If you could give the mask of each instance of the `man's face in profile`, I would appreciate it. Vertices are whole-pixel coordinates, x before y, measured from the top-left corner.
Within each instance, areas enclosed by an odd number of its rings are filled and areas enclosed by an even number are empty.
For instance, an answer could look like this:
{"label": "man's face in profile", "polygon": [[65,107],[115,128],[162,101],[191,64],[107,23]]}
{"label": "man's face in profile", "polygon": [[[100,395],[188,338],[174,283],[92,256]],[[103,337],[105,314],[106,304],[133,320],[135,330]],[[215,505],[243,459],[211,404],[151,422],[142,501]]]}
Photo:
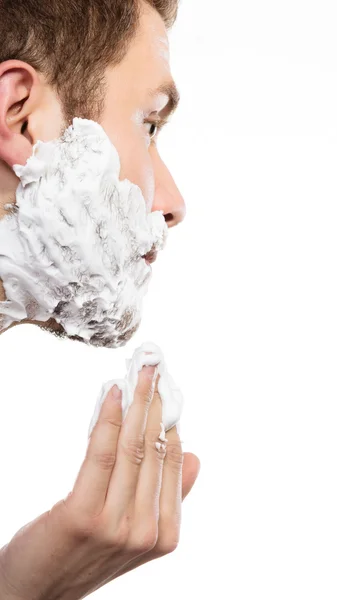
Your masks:
{"label": "man's face in profile", "polygon": [[[156,141],[162,125],[176,107],[178,100],[178,95],[170,72],[168,39],[165,24],[157,12],[146,5],[141,17],[137,33],[130,45],[127,54],[119,65],[106,68],[106,89],[104,109],[98,121],[117,150],[120,158],[120,180],[127,179],[140,188],[145,201],[147,212],[162,211],[168,227],[176,226],[185,216],[185,207],[183,199],[169,171],[159,156]],[[28,123],[33,123],[22,134],[24,144],[6,158],[6,162],[0,162],[0,218],[6,215],[5,205],[13,198],[19,181],[8,165],[23,164],[31,156],[33,144],[38,140],[46,142],[58,138],[65,128],[59,99],[51,88],[44,83],[43,77],[28,67],[27,81],[33,72],[31,92],[33,96],[35,89],[36,109]],[[60,335],[65,334],[63,327],[53,319],[41,322],[33,319],[22,319],[22,323],[36,323],[43,327]],[[16,109],[14,104],[8,111],[7,122],[10,123]],[[17,61],[16,67],[24,69],[28,66]],[[0,300],[6,299],[0,293]],[[73,339],[82,339],[75,335]],[[151,254],[147,258],[151,262]]]}

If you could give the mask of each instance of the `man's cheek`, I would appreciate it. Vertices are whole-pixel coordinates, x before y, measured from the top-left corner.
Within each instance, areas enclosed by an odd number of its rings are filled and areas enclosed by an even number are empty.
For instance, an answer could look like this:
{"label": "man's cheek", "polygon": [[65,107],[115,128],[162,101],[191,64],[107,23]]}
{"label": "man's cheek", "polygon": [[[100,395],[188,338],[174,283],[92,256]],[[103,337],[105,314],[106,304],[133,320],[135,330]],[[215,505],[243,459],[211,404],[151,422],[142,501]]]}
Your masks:
{"label": "man's cheek", "polygon": [[[61,139],[47,144],[39,143],[34,155],[25,166],[17,165],[16,171],[22,180],[16,195],[18,204],[11,220],[3,224],[2,249],[0,236],[0,277],[3,273],[9,302],[6,306],[0,304],[0,311],[7,312],[7,323],[29,319],[45,322],[52,318],[62,325],[68,335],[95,345],[117,347],[127,342],[139,326],[142,300],[147,290],[151,269],[145,259],[146,255],[154,247],[156,251],[163,248],[167,234],[165,219],[159,211],[148,214],[140,187],[129,180],[119,180],[120,160],[117,149],[113,147],[104,131],[97,123],[74,118],[74,122]],[[140,173],[147,172],[144,164]]]}
{"label": "man's cheek", "polygon": [[116,147],[119,153],[121,163],[120,178],[122,180],[127,179],[133,184],[139,187],[145,200],[147,211],[151,212],[154,200],[155,186],[155,178],[153,166],[150,154],[149,154],[146,141],[140,136],[139,140],[130,143],[126,149],[123,143],[123,146],[120,152],[117,146]]}
{"label": "man's cheek", "polygon": [[147,211],[151,212],[154,203],[155,185],[155,181],[153,167],[151,162],[144,166],[143,177],[142,185],[139,186],[141,189],[145,200]]}

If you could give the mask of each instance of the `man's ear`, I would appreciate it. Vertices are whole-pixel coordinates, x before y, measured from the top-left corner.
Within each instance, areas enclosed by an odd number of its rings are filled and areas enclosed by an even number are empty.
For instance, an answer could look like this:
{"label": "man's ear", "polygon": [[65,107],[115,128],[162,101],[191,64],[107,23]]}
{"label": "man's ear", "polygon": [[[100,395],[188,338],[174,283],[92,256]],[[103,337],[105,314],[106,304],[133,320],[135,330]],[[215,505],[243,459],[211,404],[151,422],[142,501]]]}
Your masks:
{"label": "man's ear", "polygon": [[41,85],[37,73],[33,67],[28,64],[21,61],[13,60],[0,63],[0,161],[5,161],[11,168],[15,164],[19,164],[24,165],[28,159],[32,154],[33,138],[30,134],[30,126],[29,121],[31,115],[36,108],[41,97]]}

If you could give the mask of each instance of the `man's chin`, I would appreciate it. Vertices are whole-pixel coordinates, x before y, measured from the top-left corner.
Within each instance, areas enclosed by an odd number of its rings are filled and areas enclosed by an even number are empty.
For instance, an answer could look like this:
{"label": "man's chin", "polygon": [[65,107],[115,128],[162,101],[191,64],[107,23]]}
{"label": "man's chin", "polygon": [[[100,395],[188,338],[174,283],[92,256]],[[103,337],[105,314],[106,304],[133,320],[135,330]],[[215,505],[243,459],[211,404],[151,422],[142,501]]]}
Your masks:
{"label": "man's chin", "polygon": [[27,319],[21,321],[20,324],[33,324],[61,339],[68,339],[80,342],[90,346],[99,347],[117,348],[123,346],[131,339],[138,329],[140,324],[140,321],[133,327],[121,333],[116,332],[115,336],[108,338],[102,333],[93,334],[90,340],[87,340],[77,335],[70,335],[65,331],[64,327],[53,318],[51,318],[47,321],[38,321]]}

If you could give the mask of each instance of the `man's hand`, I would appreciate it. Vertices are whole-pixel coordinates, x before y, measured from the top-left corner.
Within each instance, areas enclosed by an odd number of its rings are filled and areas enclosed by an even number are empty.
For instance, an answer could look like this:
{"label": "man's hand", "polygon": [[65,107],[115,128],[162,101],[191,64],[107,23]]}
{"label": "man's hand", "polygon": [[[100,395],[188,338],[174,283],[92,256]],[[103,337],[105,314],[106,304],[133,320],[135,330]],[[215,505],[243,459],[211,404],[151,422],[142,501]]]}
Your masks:
{"label": "man's hand", "polygon": [[153,367],[144,367],[140,372],[133,402],[123,423],[121,404],[115,401],[111,389],[104,401],[98,421],[93,430],[84,460],[71,493],[45,513],[18,531],[11,541],[0,552],[0,600],[77,600],[83,598],[123,574],[149,561],[174,551],[179,541],[182,501],[194,486],[200,467],[199,459],[192,453],[183,454],[176,426],[166,433],[167,447],[158,450],[156,446],[161,429],[162,407],[158,389],[158,378]]}

